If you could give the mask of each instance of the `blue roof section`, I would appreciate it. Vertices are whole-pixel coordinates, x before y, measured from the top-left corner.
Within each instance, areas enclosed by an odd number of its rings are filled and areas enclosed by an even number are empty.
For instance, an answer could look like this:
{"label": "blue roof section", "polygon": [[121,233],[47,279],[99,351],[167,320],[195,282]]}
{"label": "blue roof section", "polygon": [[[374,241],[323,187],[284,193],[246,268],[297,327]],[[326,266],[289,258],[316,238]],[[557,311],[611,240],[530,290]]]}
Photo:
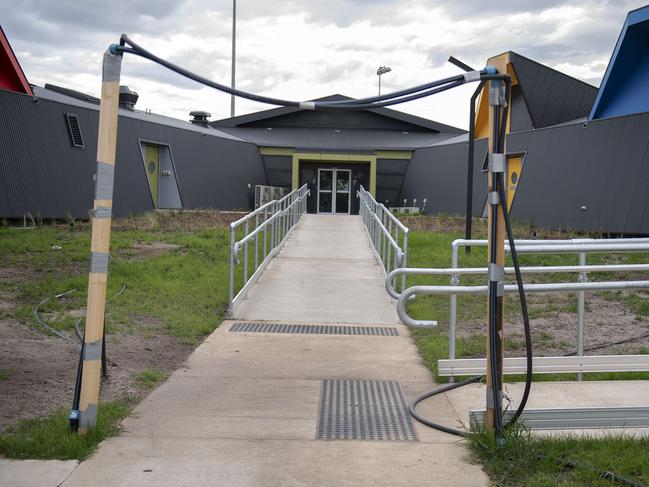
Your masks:
{"label": "blue roof section", "polygon": [[594,104],[589,116],[589,120],[614,117],[649,111],[649,98],[647,94],[649,87],[649,5],[629,12],[617,42]]}

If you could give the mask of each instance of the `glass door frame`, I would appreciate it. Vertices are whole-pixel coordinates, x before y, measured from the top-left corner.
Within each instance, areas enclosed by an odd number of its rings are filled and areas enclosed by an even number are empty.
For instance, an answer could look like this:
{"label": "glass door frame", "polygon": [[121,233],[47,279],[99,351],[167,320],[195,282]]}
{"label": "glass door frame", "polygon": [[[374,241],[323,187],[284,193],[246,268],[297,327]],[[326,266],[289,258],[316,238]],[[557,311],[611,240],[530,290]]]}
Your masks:
{"label": "glass door frame", "polygon": [[[317,177],[317,195],[316,208],[318,214],[342,214],[349,215],[351,211],[351,184],[352,180],[351,175],[351,169],[338,169],[334,167],[329,168],[318,168]],[[338,193],[343,194],[348,194],[348,203],[346,212],[336,212],[336,197]],[[329,193],[331,196],[331,211],[321,211],[320,206],[320,193]],[[325,171],[331,173],[331,189],[320,190],[321,177],[321,173]],[[338,173],[346,173],[348,178],[347,191],[339,191],[337,188]]]}
{"label": "glass door frame", "polygon": [[[352,182],[351,171],[350,169],[335,169],[334,176],[334,181],[333,188],[335,188],[334,193],[332,200],[333,201],[332,206],[335,213],[340,214],[344,214],[349,215],[351,212],[351,186]],[[348,194],[348,203],[346,212],[336,212],[337,200],[337,194]],[[338,177],[338,173],[347,173],[347,191],[338,191],[337,186]]]}

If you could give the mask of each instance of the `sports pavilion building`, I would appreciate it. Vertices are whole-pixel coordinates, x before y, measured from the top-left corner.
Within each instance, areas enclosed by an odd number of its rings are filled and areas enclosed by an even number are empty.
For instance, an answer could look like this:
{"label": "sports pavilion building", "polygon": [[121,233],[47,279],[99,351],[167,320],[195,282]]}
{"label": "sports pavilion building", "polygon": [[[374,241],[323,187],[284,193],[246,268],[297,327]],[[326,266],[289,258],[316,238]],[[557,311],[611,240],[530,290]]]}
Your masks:
{"label": "sports pavilion building", "polygon": [[[362,185],[388,206],[421,205],[426,198],[425,213],[465,214],[468,136],[464,130],[385,108],[353,112],[317,112],[291,108],[272,109],[209,123],[205,113],[195,111],[189,123],[136,109],[137,95],[123,86],[120,100],[114,214],[124,216],[159,209],[251,209],[256,185],[295,188],[306,182],[312,190],[308,206],[310,212],[346,214],[358,212],[357,188]],[[510,51],[488,60],[513,77],[508,126],[509,195],[514,220],[550,228],[595,231],[622,234],[649,234],[649,46],[649,6],[629,12],[599,89]],[[4,34],[0,34],[0,218],[21,219],[27,214],[48,219],[87,218],[93,202],[99,99],[58,86],[30,86]],[[477,109],[472,214],[482,216],[486,201],[486,178],[481,169],[486,155],[486,104],[482,96]],[[343,99],[339,94],[324,99]]]}

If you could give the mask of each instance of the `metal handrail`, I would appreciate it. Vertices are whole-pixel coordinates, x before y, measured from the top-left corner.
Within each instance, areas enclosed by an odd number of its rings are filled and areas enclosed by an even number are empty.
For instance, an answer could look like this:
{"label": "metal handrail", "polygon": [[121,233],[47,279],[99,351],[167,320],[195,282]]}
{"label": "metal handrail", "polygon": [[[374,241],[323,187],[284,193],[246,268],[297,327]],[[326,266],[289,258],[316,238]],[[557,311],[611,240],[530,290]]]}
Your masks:
{"label": "metal handrail", "polygon": [[[293,229],[301,220],[307,209],[307,198],[310,192],[306,184],[298,189],[291,192],[279,200],[273,200],[261,206],[250,213],[230,224],[230,264],[228,306],[228,314],[232,315],[234,308],[246,295],[251,286],[255,283],[268,264],[277,254]],[[243,252],[243,282],[241,288],[235,297],[235,266],[240,263],[239,254]],[[250,277],[248,271],[248,253],[250,244],[254,246],[254,268]],[[236,232],[243,225],[244,236],[240,240],[236,240]],[[261,248],[262,259],[260,263],[259,255],[260,239],[263,244]],[[251,231],[250,224],[254,225]]]}
{"label": "metal handrail", "polygon": [[[536,266],[520,267],[521,274],[542,273],[564,273],[577,272],[582,273],[605,272],[626,272],[649,271],[649,264],[613,264],[607,265],[604,264],[600,265],[584,265],[562,266]],[[458,276],[463,275],[484,275],[488,274],[488,267],[476,267],[474,268],[401,268],[395,269],[388,274],[385,281],[385,286],[388,293],[392,298],[397,299],[400,297],[400,293],[392,286],[392,281],[398,276],[403,274],[410,275],[449,275],[453,274]],[[504,267],[505,274],[515,274],[514,267]]]}
{"label": "metal handrail", "polygon": [[[408,288],[400,294],[397,303],[397,312],[403,323],[410,327],[417,328],[429,328],[437,325],[437,322],[422,320],[415,320],[407,314],[406,304],[410,297],[418,294],[425,295],[458,295],[487,294],[489,286],[485,285],[463,286],[442,285],[438,286],[415,286]],[[566,292],[593,290],[599,291],[604,290],[649,289],[649,280],[645,281],[627,281],[548,283],[544,284],[524,284],[525,293]],[[503,287],[506,294],[518,292],[518,284],[508,284]]]}
{"label": "metal handrail", "polygon": [[[572,289],[578,292],[578,321],[577,356],[583,356],[584,349],[585,291],[602,289],[601,285],[621,285],[623,290],[633,287],[624,287],[626,283],[646,282],[644,281],[622,281],[618,283],[588,283],[587,273],[596,272],[648,271],[649,264],[632,264],[586,265],[586,253],[606,253],[649,252],[649,238],[619,238],[615,239],[532,240],[515,240],[518,254],[545,253],[575,253],[579,255],[579,266],[539,266],[521,267],[521,273],[546,273],[579,272],[579,283],[587,286],[582,289]],[[395,269],[386,281],[386,288],[392,297],[398,294],[390,284],[389,278],[394,278],[399,274],[451,275],[451,285],[444,295],[450,295],[449,354],[449,359],[455,359],[455,345],[457,322],[457,295],[462,294],[475,294],[459,286],[460,275],[479,274],[486,274],[486,268],[458,268],[459,248],[463,246],[487,246],[487,240],[475,240],[457,239],[452,244],[451,269]],[[419,293],[408,292],[404,300],[402,292],[397,299],[402,303],[400,317],[404,323],[420,327],[424,326],[429,327],[438,325],[436,321],[412,320],[405,311],[405,299],[412,299]],[[565,282],[559,288],[537,291],[539,285],[525,284],[524,289],[533,292],[552,292],[559,290],[567,292]],[[505,273],[514,273],[512,267],[506,267]],[[642,288],[649,286],[642,283]],[[505,248],[509,252],[509,244]],[[588,284],[597,284],[589,287]]]}
{"label": "metal handrail", "polygon": [[[364,224],[383,273],[387,275],[393,269],[407,267],[409,229],[382,204],[378,203],[370,193],[361,186],[357,193],[360,200],[359,212]],[[405,274],[402,279],[401,289],[405,289]]]}

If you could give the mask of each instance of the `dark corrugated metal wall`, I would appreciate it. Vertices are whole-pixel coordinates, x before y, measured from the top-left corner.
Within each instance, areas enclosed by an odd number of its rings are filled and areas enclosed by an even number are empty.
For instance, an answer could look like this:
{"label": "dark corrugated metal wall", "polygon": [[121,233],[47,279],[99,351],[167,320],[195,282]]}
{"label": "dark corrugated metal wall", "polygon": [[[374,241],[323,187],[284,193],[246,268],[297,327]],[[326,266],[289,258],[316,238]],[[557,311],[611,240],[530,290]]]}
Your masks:
{"label": "dark corrugated metal wall", "polygon": [[[422,148],[414,152],[405,179],[401,196],[411,201],[416,197],[418,204],[427,198],[426,213],[430,214],[435,213],[464,214],[466,207],[466,186],[468,146],[466,142]],[[476,141],[474,164],[473,215],[478,216],[482,215],[486,197],[486,177],[481,171],[486,149],[486,140]]]}
{"label": "dark corrugated metal wall", "polygon": [[[525,152],[525,160],[512,211],[513,220],[537,226],[558,229],[634,234],[649,234],[649,113],[592,122],[588,125],[576,124],[518,133],[508,136],[507,153]],[[415,151],[405,179],[402,198],[428,198],[427,213],[464,214],[466,194],[466,164],[467,144],[462,143],[423,148]],[[474,180],[473,216],[481,216],[485,204],[486,176],[480,172],[486,149],[485,140],[477,142],[476,148]]]}
{"label": "dark corrugated metal wall", "polygon": [[[98,127],[98,111],[4,91],[0,91],[0,216],[8,218],[21,218],[27,213],[45,218],[86,218],[93,202],[94,190],[93,176],[96,170],[96,143]],[[115,180],[114,211],[116,216],[141,213],[153,208],[141,157],[138,138],[170,145],[173,156],[184,208],[248,209],[249,205],[248,184],[266,184],[266,176],[257,147],[252,144],[204,135],[199,132],[181,129],[126,117],[120,117],[118,127],[117,163]],[[85,143],[85,149],[75,149],[71,145],[64,117],[65,112],[77,114]]]}
{"label": "dark corrugated metal wall", "polygon": [[378,158],[377,163],[376,200],[382,203],[386,203],[386,206],[401,206],[401,191],[404,181],[404,177],[408,167],[409,160],[405,159],[384,159]]}

